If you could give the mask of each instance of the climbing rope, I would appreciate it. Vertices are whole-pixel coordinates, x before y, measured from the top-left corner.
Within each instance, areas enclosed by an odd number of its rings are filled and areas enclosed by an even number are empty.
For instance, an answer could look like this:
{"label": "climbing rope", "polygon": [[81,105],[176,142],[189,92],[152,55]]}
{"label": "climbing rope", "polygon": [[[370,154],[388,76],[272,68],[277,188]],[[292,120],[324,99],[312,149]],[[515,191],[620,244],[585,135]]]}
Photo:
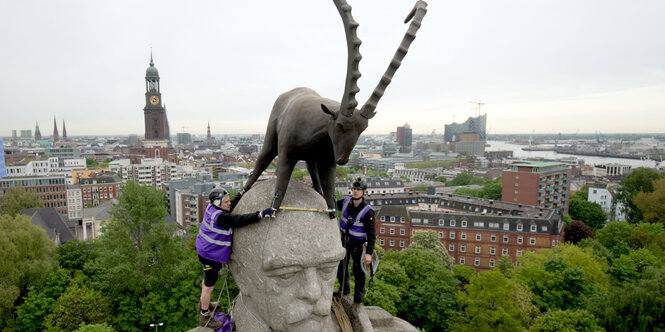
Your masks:
{"label": "climbing rope", "polygon": [[336,210],[334,209],[311,208],[310,208],[290,207],[280,206],[279,209],[282,210],[288,210],[301,211],[320,212],[328,213],[331,212],[336,212]]}

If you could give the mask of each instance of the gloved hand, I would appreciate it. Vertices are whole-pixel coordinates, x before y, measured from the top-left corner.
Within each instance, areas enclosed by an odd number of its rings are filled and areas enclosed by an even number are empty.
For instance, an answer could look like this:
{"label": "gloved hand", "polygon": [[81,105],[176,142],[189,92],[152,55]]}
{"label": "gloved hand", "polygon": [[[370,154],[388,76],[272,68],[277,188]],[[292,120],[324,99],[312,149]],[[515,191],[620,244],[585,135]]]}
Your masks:
{"label": "gloved hand", "polygon": [[272,208],[268,208],[260,212],[259,213],[259,218],[261,219],[265,217],[269,217],[274,218],[275,216],[276,209]]}

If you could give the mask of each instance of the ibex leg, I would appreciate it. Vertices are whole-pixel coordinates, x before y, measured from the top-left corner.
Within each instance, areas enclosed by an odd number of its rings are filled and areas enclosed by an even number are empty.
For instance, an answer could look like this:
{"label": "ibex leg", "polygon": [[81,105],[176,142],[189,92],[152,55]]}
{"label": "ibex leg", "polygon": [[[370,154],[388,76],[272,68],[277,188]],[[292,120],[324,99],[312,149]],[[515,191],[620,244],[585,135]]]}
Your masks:
{"label": "ibex leg", "polygon": [[[335,190],[335,176],[336,164],[333,163],[332,165],[328,164],[323,165],[319,164],[319,174],[321,185],[323,192],[323,196],[326,201],[327,205],[329,209],[336,209]],[[336,213],[330,213],[330,218],[336,218]]]}
{"label": "ibex leg", "polygon": [[273,208],[278,209],[284,197],[290,179],[297,160],[286,160],[289,158],[283,157],[285,158],[280,157],[278,160],[277,170],[278,168],[277,179],[275,189],[275,195],[273,199],[272,206]]}
{"label": "ibex leg", "polygon": [[306,162],[308,171],[310,174],[312,181],[312,183],[313,189],[323,196],[325,197],[323,193],[318,172],[317,163],[316,161],[312,160]]}
{"label": "ibex leg", "polygon": [[277,148],[275,143],[275,139],[271,135],[270,139],[266,136],[262,150],[258,157],[254,168],[245,184],[243,188],[245,191],[249,190],[256,181],[260,176],[264,170],[268,167],[277,154]]}

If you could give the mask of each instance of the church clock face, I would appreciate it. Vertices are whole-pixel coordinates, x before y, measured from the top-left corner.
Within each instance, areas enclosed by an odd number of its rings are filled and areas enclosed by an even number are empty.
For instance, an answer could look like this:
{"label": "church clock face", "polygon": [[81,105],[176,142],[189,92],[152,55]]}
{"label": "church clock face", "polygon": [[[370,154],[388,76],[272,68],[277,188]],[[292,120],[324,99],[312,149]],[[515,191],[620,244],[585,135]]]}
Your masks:
{"label": "church clock face", "polygon": [[157,105],[159,102],[159,97],[157,96],[152,96],[150,99],[150,103],[153,105]]}

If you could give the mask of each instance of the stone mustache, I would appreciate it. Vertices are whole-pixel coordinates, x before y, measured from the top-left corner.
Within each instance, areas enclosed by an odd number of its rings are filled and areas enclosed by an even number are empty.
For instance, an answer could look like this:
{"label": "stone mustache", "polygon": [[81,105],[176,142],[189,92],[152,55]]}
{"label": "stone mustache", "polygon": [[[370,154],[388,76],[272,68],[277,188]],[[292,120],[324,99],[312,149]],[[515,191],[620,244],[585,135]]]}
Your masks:
{"label": "stone mustache", "polygon": [[[406,18],[405,23],[411,22],[389,66],[367,102],[358,110],[355,96],[358,91],[357,81],[361,75],[359,69],[359,63],[362,57],[359,51],[361,42],[356,33],[358,25],[351,16],[351,7],[343,0],[332,0],[342,18],[346,36],[348,54],[346,79],[344,92],[341,102],[322,97],[312,89],[300,87],[284,93],[277,98],[270,115],[263,146],[253,170],[244,186],[242,192],[249,190],[261,174],[270,164],[275,157],[279,156],[277,163],[277,179],[271,207],[278,209],[282,202],[294,167],[299,160],[304,160],[312,179],[313,189],[323,196],[329,209],[335,209],[334,186],[336,165],[346,164],[359,136],[368,127],[368,121],[376,114],[375,109],[415,37],[426,11],[427,3],[419,0]],[[334,218],[335,214],[331,212],[329,217]]]}

